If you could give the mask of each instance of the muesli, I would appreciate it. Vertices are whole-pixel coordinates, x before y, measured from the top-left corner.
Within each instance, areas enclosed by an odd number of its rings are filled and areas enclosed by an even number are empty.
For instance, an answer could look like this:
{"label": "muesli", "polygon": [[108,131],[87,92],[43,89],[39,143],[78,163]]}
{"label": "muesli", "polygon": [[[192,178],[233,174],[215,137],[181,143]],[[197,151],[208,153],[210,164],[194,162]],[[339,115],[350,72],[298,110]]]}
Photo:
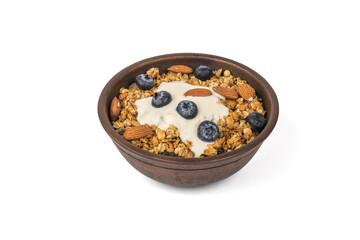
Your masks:
{"label": "muesli", "polygon": [[253,140],[266,125],[266,120],[264,116],[266,112],[263,107],[262,99],[257,96],[255,90],[244,80],[237,76],[233,76],[229,70],[218,69],[214,71],[206,66],[200,66],[195,69],[182,65],[169,66],[167,73],[159,73],[159,69],[154,67],[136,77],[135,82],[127,88],[121,88],[118,96],[113,99],[110,106],[110,116],[114,129],[133,145],[156,154],[178,157],[201,157],[212,156],[238,149]]}

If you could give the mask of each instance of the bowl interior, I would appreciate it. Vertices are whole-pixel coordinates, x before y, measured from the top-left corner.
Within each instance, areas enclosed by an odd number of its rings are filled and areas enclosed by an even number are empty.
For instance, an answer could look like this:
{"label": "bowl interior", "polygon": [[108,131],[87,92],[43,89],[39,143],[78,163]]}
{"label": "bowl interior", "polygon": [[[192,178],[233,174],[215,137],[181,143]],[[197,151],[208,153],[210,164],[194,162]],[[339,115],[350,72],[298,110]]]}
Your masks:
{"label": "bowl interior", "polygon": [[[178,165],[189,165],[193,164],[200,165],[206,165],[220,162],[221,161],[225,164],[229,163],[234,156],[240,157],[249,154],[252,150],[263,142],[272,131],[277,121],[279,108],[276,94],[266,80],[253,70],[243,65],[232,60],[216,56],[204,54],[184,53],[178,54],[171,54],[159,56],[143,60],[129,66],[118,73],[108,82],[100,96],[98,110],[100,120],[105,130],[116,144],[120,145],[130,152],[145,158],[149,161],[161,162]],[[112,128],[109,113],[109,107],[112,99],[117,96],[121,87],[127,87],[134,82],[136,76],[145,72],[152,67],[158,67],[160,73],[166,72],[168,67],[173,65],[186,65],[194,69],[201,65],[206,65],[215,70],[217,69],[230,70],[233,75],[247,81],[255,90],[258,96],[262,98],[264,107],[266,111],[267,124],[263,131],[252,141],[244,146],[236,150],[216,156],[202,158],[200,161],[199,158],[182,158],[170,157],[151,153],[136,147],[127,141]]]}

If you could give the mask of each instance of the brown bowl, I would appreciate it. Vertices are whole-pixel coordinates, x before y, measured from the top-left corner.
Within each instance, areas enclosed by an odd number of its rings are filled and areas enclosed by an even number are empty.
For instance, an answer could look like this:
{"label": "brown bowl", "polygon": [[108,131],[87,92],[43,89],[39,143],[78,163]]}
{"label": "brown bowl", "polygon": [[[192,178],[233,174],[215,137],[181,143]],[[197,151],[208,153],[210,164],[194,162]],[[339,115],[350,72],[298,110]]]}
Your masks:
{"label": "brown bowl", "polygon": [[[158,56],[146,59],[138,62],[127,67],[115,75],[105,86],[100,96],[98,104],[98,112],[101,123],[103,127],[121,153],[132,166],[145,175],[153,179],[164,183],[178,186],[191,187],[203,185],[225,179],[238,171],[246,165],[255,154],[263,142],[269,135],[272,131],[278,119],[279,109],[277,97],[272,88],[266,80],[253,70],[237,62],[222,57],[204,54],[192,53],[178,53]],[[234,76],[239,76],[250,84],[256,91],[257,95],[263,99],[263,104],[266,111],[267,125],[259,135],[252,141],[239,149],[226,153],[215,156],[203,158],[182,158],[165,156],[148,152],[133,145],[126,140],[113,129],[109,116],[109,108],[111,100],[118,95],[120,87],[127,87],[134,82],[136,76],[147,71],[150,67],[157,67],[161,73],[165,72],[169,66],[176,65],[188,65],[194,69],[200,65],[206,65],[213,69],[229,69]]]}

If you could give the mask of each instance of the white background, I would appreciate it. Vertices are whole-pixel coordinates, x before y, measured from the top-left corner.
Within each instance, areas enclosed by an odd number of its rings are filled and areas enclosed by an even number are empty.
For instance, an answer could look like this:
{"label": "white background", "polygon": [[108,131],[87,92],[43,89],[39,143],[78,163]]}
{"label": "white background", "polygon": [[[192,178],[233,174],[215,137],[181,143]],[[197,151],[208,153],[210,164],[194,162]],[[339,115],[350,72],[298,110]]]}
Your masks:
{"label": "white background", "polygon": [[[360,206],[359,185],[360,180],[359,135],[359,65],[360,61],[359,10],[355,1],[227,1],[153,1],[1,1],[0,6],[0,107],[1,111],[0,138],[0,239],[268,239],[359,239]],[[277,126],[250,163],[238,173],[221,182],[200,188],[186,189],[169,186],[151,180],[139,173],[124,160],[101,126],[97,114],[97,103],[100,92],[110,78],[124,67],[148,57],[174,52],[199,52],[223,56],[245,64],[260,73],[273,87],[279,98],[280,114]]]}

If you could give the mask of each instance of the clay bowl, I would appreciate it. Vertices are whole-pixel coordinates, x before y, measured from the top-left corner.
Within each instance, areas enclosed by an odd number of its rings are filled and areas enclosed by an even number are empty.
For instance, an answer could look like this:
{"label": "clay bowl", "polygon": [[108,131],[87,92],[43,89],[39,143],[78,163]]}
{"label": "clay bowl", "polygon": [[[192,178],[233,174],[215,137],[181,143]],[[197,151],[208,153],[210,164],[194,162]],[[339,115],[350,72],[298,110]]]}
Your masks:
{"label": "clay bowl", "polygon": [[[246,165],[258,150],[265,139],[267,138],[274,128],[278,118],[279,109],[278,102],[276,95],[272,88],[266,80],[253,70],[237,62],[221,57],[206,54],[188,53],[180,53],[157,56],[140,61],[129,66],[117,73],[105,86],[100,96],[98,104],[98,114],[103,127],[125,159],[136,169],[145,175],[157,181],[172,185],[187,187],[191,187],[204,185],[225,179],[238,171]],[[169,66],[178,64],[187,65],[194,69],[200,65],[206,65],[214,69],[229,69],[234,76],[239,76],[253,86],[256,91],[258,96],[262,98],[264,106],[267,111],[266,116],[267,120],[267,124],[263,131],[252,141],[246,145],[236,150],[216,156],[201,158],[181,158],[165,156],[151,153],[136,147],[126,140],[113,129],[109,116],[109,108],[111,100],[118,95],[120,87],[127,87],[134,82],[135,77],[139,74],[144,73],[151,67],[158,67],[161,73],[165,72]]]}

